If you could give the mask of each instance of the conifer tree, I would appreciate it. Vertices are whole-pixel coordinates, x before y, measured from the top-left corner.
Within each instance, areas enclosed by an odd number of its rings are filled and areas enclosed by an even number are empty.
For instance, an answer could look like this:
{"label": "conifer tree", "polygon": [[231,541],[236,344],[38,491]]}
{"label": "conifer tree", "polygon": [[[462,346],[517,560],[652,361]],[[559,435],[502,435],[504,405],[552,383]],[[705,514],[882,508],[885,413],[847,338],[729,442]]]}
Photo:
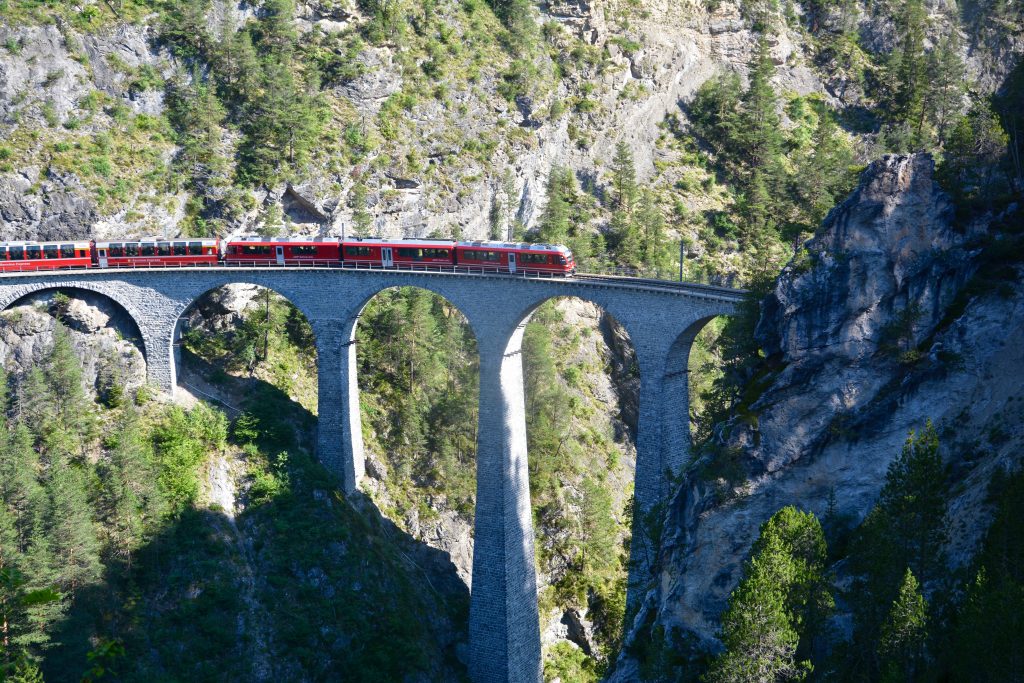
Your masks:
{"label": "conifer tree", "polygon": [[809,660],[798,660],[797,653],[802,639],[809,638],[832,605],[822,573],[826,554],[824,535],[815,515],[788,507],[782,509],[764,524],[740,583],[730,596],[728,607],[723,615],[721,638],[726,650],[714,659],[706,678],[713,683],[788,680],[801,680],[812,668]]}
{"label": "conifer tree", "polygon": [[547,203],[540,219],[538,239],[543,242],[561,244],[566,242],[570,231],[570,213],[571,207],[569,203],[572,193],[573,176],[571,170],[553,165],[549,172],[546,189]]}
{"label": "conifer tree", "polygon": [[938,437],[930,420],[921,432],[909,435],[899,457],[890,464],[879,500],[869,513],[854,541],[851,555],[852,565],[862,577],[854,587],[860,597],[854,605],[854,649],[867,655],[869,668],[874,675],[881,675],[881,663],[876,657],[879,652],[882,629],[906,579],[907,569],[913,574],[915,582],[925,584],[940,577],[944,564],[943,548],[948,536],[946,505],[948,486],[940,454]]}
{"label": "conifer tree", "polygon": [[632,152],[629,147],[623,140],[617,144],[612,164],[612,184],[614,189],[613,206],[616,211],[631,212],[638,193],[638,188],[636,178],[636,172]]}
{"label": "conifer tree", "polygon": [[1008,137],[1002,128],[999,118],[986,103],[977,103],[968,114],[959,118],[951,130],[946,144],[944,160],[938,174],[941,181],[959,200],[984,203],[990,200],[995,190],[995,180],[998,176],[998,166],[1007,151]]}
{"label": "conifer tree", "polygon": [[81,588],[92,583],[100,578],[102,571],[99,555],[100,547],[89,501],[85,474],[80,466],[66,459],[59,459],[52,464],[46,487],[50,500],[49,518],[47,525],[47,533],[54,555],[59,561],[59,585],[64,592],[72,595]]}
{"label": "conifer tree", "polygon": [[353,219],[355,234],[359,236],[369,236],[373,225],[373,219],[368,209],[368,203],[369,189],[365,181],[365,173],[357,173],[354,178],[354,182],[349,194],[349,204],[353,211]]}
{"label": "conifer tree", "polygon": [[882,668],[882,680],[894,683],[916,680],[923,667],[928,620],[927,605],[921,592],[919,584],[912,571],[908,567],[886,621],[882,627],[879,645],[879,656]]}
{"label": "conifer tree", "polygon": [[886,109],[889,119],[895,126],[904,128],[909,134],[908,142],[913,146],[920,145],[925,117],[924,98],[927,85],[927,63],[924,46],[927,16],[923,0],[908,0],[898,4],[898,13],[896,17],[897,45],[891,54],[887,65],[888,93],[886,100]]}
{"label": "conifer tree", "polygon": [[927,74],[928,86],[926,94],[926,103],[929,120],[934,127],[940,144],[945,142],[948,128],[962,109],[965,92],[965,67],[960,54],[962,47],[958,31],[954,26],[938,43],[928,56],[927,65]]}

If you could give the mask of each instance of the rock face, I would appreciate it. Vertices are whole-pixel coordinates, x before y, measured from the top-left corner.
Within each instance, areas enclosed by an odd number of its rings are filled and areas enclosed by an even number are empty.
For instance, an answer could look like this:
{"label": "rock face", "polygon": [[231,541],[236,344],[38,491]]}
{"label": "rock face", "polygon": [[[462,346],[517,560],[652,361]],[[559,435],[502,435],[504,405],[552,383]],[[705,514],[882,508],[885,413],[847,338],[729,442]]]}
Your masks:
{"label": "rock face", "polygon": [[[758,466],[751,474],[771,473],[790,464],[820,445],[835,417],[853,413],[866,406],[889,381],[902,354],[914,354],[917,346],[931,334],[971,271],[969,252],[964,246],[972,236],[953,229],[953,206],[932,180],[933,160],[925,154],[907,157],[887,156],[869,166],[857,190],[830,214],[817,237],[808,242],[803,253],[787,267],[765,301],[755,335],[760,346],[780,370],[768,396],[752,407],[759,413],[758,426],[734,430],[729,444],[750,447]],[[796,423],[801,425],[799,438],[790,433]]]}
{"label": "rock face", "polygon": [[53,344],[54,329],[58,323],[55,313],[68,329],[72,344],[83,365],[83,386],[92,395],[102,394],[104,379],[113,376],[129,396],[146,382],[145,360],[138,346],[139,334],[129,317],[102,297],[81,292],[65,303],[55,299],[50,293],[35,294],[0,314],[0,366],[16,380],[40,365]]}
{"label": "rock face", "polygon": [[[323,149],[295,185],[264,189],[240,188],[229,198],[219,176],[204,189],[210,199],[236,204],[226,231],[253,231],[270,204],[279,202],[296,230],[335,235],[353,227],[354,215],[349,201],[354,177],[366,172],[374,233],[389,235],[457,234],[473,239],[486,237],[492,229],[490,214],[510,211],[528,228],[536,224],[544,207],[547,177],[553,164],[570,168],[591,191],[598,192],[618,142],[631,146],[641,178],[660,174],[669,186],[680,179],[658,170],[679,160],[659,145],[667,116],[687,116],[682,107],[706,79],[724,70],[744,73],[757,39],[738,2],[647,3],[642,9],[616,0],[550,0],[540,4],[539,24],[557,27],[546,40],[573,59],[572,75],[553,80],[538,92],[509,103],[498,91],[508,65],[482,51],[487,69],[473,64],[471,80],[451,78],[469,64],[453,66],[432,97],[412,77],[406,55],[394,45],[361,46],[345,57],[353,74],[325,87],[322,95],[345,116],[330,123],[340,132],[346,125],[373,126],[380,114],[393,118],[393,138],[357,166]],[[143,125],[154,128],[168,117],[164,88],[154,74],[169,82],[190,80],[192,70],[159,39],[159,17],[156,13],[135,23],[111,21],[85,32],[64,21],[54,25],[0,27],[0,135],[13,141],[9,163],[0,165],[0,238],[50,238],[178,233],[187,214],[188,192],[153,179],[172,171],[173,135],[160,134],[167,146],[147,168],[123,169],[131,178],[93,178],[87,167],[56,169],[52,151],[59,143],[74,145],[115,128],[110,113],[144,115]],[[863,89],[839,68],[815,68],[807,36],[780,18],[770,38],[779,92],[818,93],[839,107],[858,104]],[[1024,48],[1021,31],[986,25],[980,3],[967,1],[965,10],[982,28],[968,31],[965,52],[971,74],[983,92],[996,91]],[[295,26],[307,42],[365,25],[369,18],[352,2],[309,0],[296,4]],[[206,18],[215,35],[226,35],[259,16],[259,2],[212,1]],[[866,45],[883,53],[892,49],[892,19],[861,9],[855,17]],[[477,49],[460,2],[446,0],[431,6],[469,50]],[[390,97],[419,91],[416,102],[399,116],[384,109]],[[238,131],[226,131],[220,143],[227,158],[234,158]],[[937,11],[934,32],[941,36],[946,25]],[[562,69],[539,57],[541,72]],[[587,111],[567,113],[582,98]]]}
{"label": "rock face", "polygon": [[[688,472],[668,510],[660,570],[626,640],[649,637],[648,626],[658,624],[713,642],[718,620],[762,522],[790,503],[822,516],[834,491],[837,513],[859,522],[878,498],[889,463],[898,455],[908,432],[932,420],[939,431],[945,456],[956,474],[955,496],[949,505],[955,528],[949,554],[955,566],[968,562],[990,515],[984,500],[987,480],[996,468],[1018,465],[1024,434],[1021,425],[1024,366],[1024,290],[1019,282],[973,298],[958,317],[948,312],[973,270],[970,245],[980,229],[961,231],[955,225],[948,199],[932,182],[932,160],[925,155],[883,158],[868,168],[858,189],[828,217],[820,233],[783,272],[763,304],[756,335],[765,352],[766,389],[743,416],[718,427],[716,455],[704,455]],[[636,665],[625,656],[612,680],[632,680]],[[993,423],[1000,426],[998,440],[991,437]]]}

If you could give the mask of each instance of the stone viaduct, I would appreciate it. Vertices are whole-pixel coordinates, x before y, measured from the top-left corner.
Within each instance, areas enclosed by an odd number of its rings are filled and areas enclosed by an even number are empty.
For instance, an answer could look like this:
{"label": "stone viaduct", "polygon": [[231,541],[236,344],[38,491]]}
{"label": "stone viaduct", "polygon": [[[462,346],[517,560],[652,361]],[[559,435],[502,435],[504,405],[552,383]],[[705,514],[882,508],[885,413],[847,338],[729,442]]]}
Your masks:
{"label": "stone viaduct", "polygon": [[[626,327],[635,349],[641,379],[635,484],[635,521],[666,497],[670,480],[687,462],[689,446],[687,363],[692,339],[712,317],[733,312],[742,292],[705,286],[625,280],[545,279],[452,273],[308,268],[213,268],[74,271],[0,275],[0,311],[35,291],[79,288],[107,296],[133,317],[141,333],[149,381],[172,395],[176,387],[174,346],[183,314],[202,295],[225,284],[242,283],[264,286],[286,297],[307,316],[315,334],[319,365],[318,458],[338,475],[347,493],[356,490],[363,474],[363,452],[356,371],[355,331],[361,312],[370,299],[385,288],[415,286],[442,295],[466,316],[479,344],[480,376],[477,494],[469,628],[471,677],[476,683],[541,681],[541,655],[532,522],[529,493],[521,344],[528,317],[543,302],[554,297],[577,297],[597,304]],[[629,602],[635,604],[646,577],[631,575]],[[635,542],[633,568],[650,566]]]}

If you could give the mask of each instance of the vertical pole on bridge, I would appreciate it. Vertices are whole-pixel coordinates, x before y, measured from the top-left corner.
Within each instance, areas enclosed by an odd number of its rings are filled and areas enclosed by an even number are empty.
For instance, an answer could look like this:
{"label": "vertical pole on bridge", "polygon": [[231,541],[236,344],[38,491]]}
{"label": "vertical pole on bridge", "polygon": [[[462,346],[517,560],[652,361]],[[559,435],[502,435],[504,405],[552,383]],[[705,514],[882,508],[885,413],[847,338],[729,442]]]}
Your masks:
{"label": "vertical pole on bridge", "polygon": [[469,634],[471,679],[476,683],[538,683],[541,679],[541,652],[532,520],[529,490],[521,349],[525,320],[507,341],[502,334],[478,336],[480,363],[480,399],[477,462],[477,494]]}

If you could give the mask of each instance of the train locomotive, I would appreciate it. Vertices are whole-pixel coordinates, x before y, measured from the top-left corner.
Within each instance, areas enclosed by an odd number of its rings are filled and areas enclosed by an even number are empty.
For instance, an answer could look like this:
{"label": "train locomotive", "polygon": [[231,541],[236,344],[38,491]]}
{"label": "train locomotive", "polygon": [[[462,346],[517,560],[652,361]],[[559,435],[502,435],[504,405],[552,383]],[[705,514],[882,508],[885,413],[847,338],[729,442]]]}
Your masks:
{"label": "train locomotive", "polygon": [[467,272],[572,276],[577,271],[572,251],[563,245],[481,241],[363,238],[325,240],[306,237],[267,238],[246,236],[224,240],[217,238],[110,240],[47,242],[22,241],[0,243],[0,272],[95,268],[129,268],[211,266],[219,265],[245,267],[272,266],[303,266],[411,269],[441,269]]}

